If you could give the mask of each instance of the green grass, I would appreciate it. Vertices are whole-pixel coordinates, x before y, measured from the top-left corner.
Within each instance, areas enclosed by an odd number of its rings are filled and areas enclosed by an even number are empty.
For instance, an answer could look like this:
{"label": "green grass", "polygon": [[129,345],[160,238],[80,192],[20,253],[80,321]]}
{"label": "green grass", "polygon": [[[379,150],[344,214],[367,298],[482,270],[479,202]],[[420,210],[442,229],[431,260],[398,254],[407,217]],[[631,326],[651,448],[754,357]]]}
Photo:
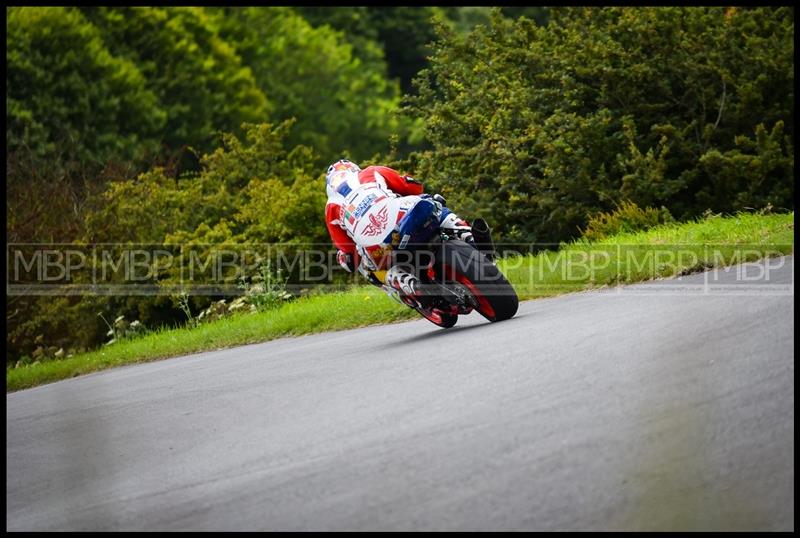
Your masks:
{"label": "green grass", "polygon": [[[498,264],[515,287],[521,299],[530,299],[618,284],[671,276],[793,252],[793,214],[741,214],[735,217],[713,217],[688,223],[664,225],[639,233],[621,234],[593,244],[581,241],[564,245],[558,250],[504,259]],[[19,390],[116,366],[270,340],[274,338],[345,329],[419,317],[415,312],[393,301],[377,288],[365,286],[343,292],[305,297],[274,310],[255,314],[240,314],[191,328],[164,329],[69,358],[7,369],[7,391]]]}
{"label": "green grass", "polygon": [[530,299],[607,286],[675,276],[704,270],[713,267],[725,267],[748,261],[792,253],[794,240],[793,221],[794,217],[792,213],[767,215],[751,214],[740,214],[734,217],[713,217],[692,222],[661,225],[642,232],[620,234],[592,244],[581,240],[563,246],[556,251],[545,251],[533,256],[516,257],[504,260],[499,266],[514,285],[521,299]]}

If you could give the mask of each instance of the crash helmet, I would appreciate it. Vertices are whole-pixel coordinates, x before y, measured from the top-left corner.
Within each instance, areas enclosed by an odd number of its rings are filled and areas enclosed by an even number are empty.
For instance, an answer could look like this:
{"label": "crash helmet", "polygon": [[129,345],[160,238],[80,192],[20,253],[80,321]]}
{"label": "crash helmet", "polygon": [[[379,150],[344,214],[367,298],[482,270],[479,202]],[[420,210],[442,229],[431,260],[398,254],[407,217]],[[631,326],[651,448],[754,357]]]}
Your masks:
{"label": "crash helmet", "polygon": [[343,183],[347,183],[351,180],[357,180],[361,168],[354,163],[346,159],[340,159],[328,167],[326,175],[326,186],[329,196],[340,187]]}

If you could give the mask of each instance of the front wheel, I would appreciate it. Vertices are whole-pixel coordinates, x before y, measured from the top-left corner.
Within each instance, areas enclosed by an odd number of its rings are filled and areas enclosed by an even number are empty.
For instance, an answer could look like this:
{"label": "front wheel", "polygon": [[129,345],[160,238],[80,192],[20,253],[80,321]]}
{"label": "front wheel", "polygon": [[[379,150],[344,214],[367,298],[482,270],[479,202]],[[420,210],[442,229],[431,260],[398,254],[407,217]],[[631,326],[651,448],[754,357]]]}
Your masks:
{"label": "front wheel", "polygon": [[475,309],[488,320],[492,322],[505,320],[514,316],[518,309],[518,297],[514,289],[497,267],[487,259],[485,255],[472,246],[460,240],[450,240],[442,243],[438,252],[435,266],[437,275],[445,280],[444,285],[448,282],[457,282],[467,288],[475,299]]}

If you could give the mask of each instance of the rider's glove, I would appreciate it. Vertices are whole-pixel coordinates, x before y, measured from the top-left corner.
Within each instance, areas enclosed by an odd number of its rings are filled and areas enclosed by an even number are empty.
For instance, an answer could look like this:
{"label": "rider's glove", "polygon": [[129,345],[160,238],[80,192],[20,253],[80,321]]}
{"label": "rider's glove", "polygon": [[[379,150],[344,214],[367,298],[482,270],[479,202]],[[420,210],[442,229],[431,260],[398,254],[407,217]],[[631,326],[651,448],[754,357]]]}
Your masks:
{"label": "rider's glove", "polygon": [[355,268],[354,262],[352,256],[338,249],[337,256],[337,262],[347,271],[352,273]]}
{"label": "rider's glove", "polygon": [[446,207],[446,200],[442,195],[437,193],[432,196],[433,200],[439,203],[443,206]]}

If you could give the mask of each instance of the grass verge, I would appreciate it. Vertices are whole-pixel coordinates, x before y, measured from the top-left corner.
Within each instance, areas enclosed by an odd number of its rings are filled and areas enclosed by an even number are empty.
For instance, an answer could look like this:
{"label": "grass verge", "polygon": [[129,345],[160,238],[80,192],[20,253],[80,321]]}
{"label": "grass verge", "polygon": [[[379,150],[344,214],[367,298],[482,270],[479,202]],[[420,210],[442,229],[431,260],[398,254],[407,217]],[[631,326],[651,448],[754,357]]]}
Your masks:
{"label": "grass verge", "polygon": [[[663,225],[643,232],[620,234],[595,243],[580,241],[563,245],[557,250],[541,252],[535,255],[515,256],[501,260],[500,267],[515,287],[521,299],[532,299],[606,286],[685,274],[713,267],[720,267],[793,252],[793,230],[794,214],[741,214],[734,217],[712,217],[687,223]],[[419,317],[415,312],[393,301],[377,288],[365,286],[343,292],[302,298],[274,310],[255,314],[240,314],[191,328],[160,329],[138,338],[127,340],[70,358],[7,369],[6,391],[14,391],[117,366],[265,341],[281,337],[344,329]]]}
{"label": "grass verge", "polygon": [[522,299],[532,299],[606,286],[638,282],[687,274],[717,267],[726,267],[749,261],[792,253],[794,240],[794,215],[790,214],[740,214],[734,217],[715,216],[686,223],[665,224],[640,232],[619,234],[594,243],[581,240],[561,246],[558,250],[543,251],[534,256],[523,256],[507,258],[499,265]]}

